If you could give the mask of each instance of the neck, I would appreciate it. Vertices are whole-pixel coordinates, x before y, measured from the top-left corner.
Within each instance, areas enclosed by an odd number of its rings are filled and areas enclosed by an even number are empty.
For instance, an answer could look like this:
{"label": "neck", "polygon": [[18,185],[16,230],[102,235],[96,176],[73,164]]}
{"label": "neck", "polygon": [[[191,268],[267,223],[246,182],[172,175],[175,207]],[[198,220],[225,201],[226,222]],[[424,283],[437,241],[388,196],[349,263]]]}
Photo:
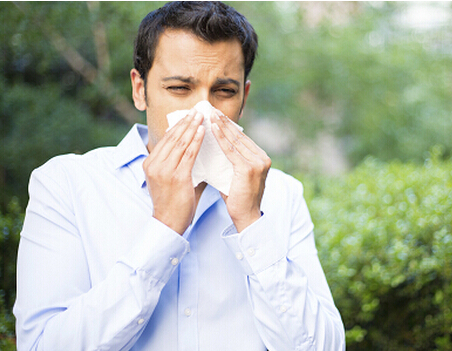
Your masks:
{"label": "neck", "polygon": [[200,198],[203,192],[207,185],[207,183],[203,182],[202,181],[195,189],[195,201],[196,207],[197,207]]}

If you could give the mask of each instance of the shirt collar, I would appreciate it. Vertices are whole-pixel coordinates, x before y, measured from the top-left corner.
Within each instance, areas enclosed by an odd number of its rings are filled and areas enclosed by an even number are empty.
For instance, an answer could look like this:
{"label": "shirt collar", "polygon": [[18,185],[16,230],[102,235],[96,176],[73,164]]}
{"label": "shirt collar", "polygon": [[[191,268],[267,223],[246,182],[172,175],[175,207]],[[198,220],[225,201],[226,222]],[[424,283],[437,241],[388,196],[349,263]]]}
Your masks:
{"label": "shirt collar", "polygon": [[136,123],[131,129],[121,142],[117,145],[114,163],[115,169],[119,169],[128,166],[132,171],[140,186],[142,186],[145,182],[145,176],[142,167],[142,163],[145,157],[149,156],[149,153],[146,146],[148,142],[148,135],[147,126]]}
{"label": "shirt collar", "polygon": [[219,191],[208,184],[207,185],[204,190],[198,203],[195,215],[192,223],[196,223],[200,217],[204,214],[205,211],[209,208],[221,198]]}

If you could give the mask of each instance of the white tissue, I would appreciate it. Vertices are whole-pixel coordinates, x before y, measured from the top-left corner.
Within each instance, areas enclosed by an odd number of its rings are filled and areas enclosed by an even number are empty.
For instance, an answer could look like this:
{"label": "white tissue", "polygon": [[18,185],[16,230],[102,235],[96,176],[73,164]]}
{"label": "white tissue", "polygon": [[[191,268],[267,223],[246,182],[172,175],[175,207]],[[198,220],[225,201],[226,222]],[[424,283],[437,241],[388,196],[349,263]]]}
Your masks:
{"label": "white tissue", "polygon": [[[229,191],[232,179],[233,173],[232,163],[227,158],[221,149],[216,139],[211,130],[211,123],[210,118],[213,111],[212,105],[207,101],[200,101],[193,107],[204,115],[204,119],[202,124],[205,128],[205,135],[199,152],[192,171],[192,178],[194,187],[204,181],[206,182],[224,194],[229,196]],[[177,122],[188,114],[189,110],[178,110],[167,115],[168,124],[171,129]],[[233,122],[233,123],[242,132],[243,128]]]}

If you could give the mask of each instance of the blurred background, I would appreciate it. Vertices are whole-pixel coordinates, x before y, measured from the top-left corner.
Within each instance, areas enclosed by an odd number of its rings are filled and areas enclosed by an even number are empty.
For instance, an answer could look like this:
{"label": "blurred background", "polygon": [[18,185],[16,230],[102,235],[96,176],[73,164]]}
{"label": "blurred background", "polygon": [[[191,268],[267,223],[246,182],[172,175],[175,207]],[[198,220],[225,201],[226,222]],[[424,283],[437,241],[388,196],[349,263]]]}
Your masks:
{"label": "blurred background", "polygon": [[[230,2],[236,9],[247,17],[259,35],[259,54],[250,76],[252,87],[242,123],[245,130],[272,158],[274,166],[294,175],[304,183],[306,196],[316,228],[317,247],[332,291],[345,323],[349,350],[452,350],[452,167],[450,159],[452,147],[452,8],[451,2]],[[82,153],[96,147],[117,144],[135,122],[145,123],[144,114],[137,111],[132,104],[129,72],[132,67],[133,43],[141,18],[164,2],[1,2],[0,79],[0,350],[14,350],[14,319],[11,314],[15,288],[14,278],[17,243],[27,199],[27,186],[30,172],[53,156],[68,152]]]}

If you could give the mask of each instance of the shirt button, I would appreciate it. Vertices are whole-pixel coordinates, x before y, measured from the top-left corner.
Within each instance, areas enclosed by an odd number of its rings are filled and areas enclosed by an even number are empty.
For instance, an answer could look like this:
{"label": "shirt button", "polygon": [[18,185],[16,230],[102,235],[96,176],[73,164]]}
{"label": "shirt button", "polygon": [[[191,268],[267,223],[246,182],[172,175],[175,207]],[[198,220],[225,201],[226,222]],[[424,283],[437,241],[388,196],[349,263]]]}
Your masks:
{"label": "shirt button", "polygon": [[144,319],[142,318],[140,319],[136,322],[140,325],[144,323]]}
{"label": "shirt button", "polygon": [[184,313],[188,318],[191,314],[192,313],[190,308],[186,308],[184,311]]}
{"label": "shirt button", "polygon": [[243,255],[241,252],[237,252],[236,254],[236,258],[239,260],[242,260],[244,256]]}
{"label": "shirt button", "polygon": [[179,262],[178,258],[172,258],[171,263],[173,266],[176,266]]}
{"label": "shirt button", "polygon": [[287,311],[287,307],[283,305],[280,307],[280,311],[283,313],[285,313]]}
{"label": "shirt button", "polygon": [[255,250],[252,248],[251,247],[248,251],[248,255],[252,257],[253,256],[255,255]]}

